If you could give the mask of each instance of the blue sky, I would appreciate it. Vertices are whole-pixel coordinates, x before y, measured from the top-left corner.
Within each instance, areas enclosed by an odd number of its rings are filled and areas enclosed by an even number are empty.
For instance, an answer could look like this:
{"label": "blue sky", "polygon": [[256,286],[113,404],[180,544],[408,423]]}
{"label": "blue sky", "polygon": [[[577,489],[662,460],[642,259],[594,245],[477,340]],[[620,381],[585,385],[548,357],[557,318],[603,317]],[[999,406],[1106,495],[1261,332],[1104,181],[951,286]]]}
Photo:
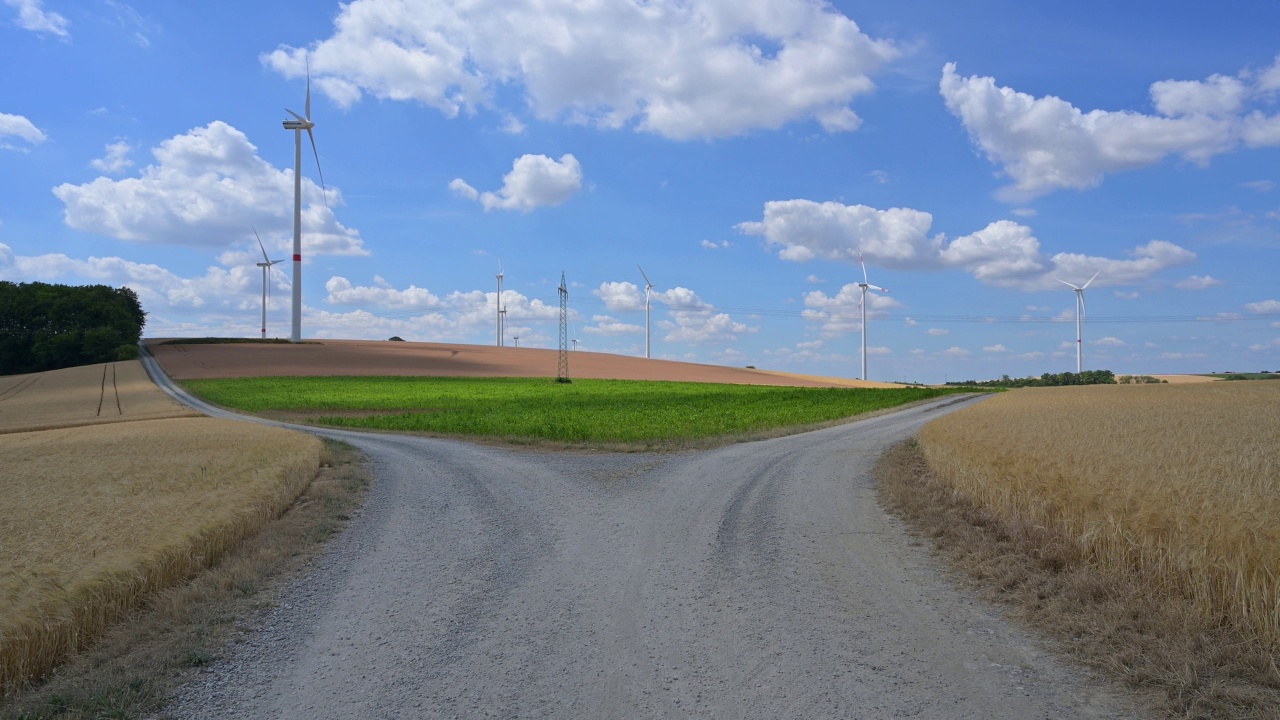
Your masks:
{"label": "blue sky", "polygon": [[[643,266],[652,281],[653,356],[849,377],[860,375],[859,250],[872,283],[891,290],[868,294],[869,378],[926,382],[1075,370],[1075,296],[1059,279],[1078,284],[1099,273],[1086,293],[1085,367],[1136,373],[1280,370],[1280,40],[1280,5],[1254,2],[1192,3],[818,2],[803,0],[496,1],[386,0],[189,3],[45,0],[0,1],[0,280],[128,285],[140,292],[151,336],[258,335],[262,279],[253,225],[275,260],[291,253],[294,137],[280,123],[303,106],[308,61],[325,200],[309,147],[304,156],[303,336],[494,343],[495,273],[503,267],[508,344],[555,346],[560,272],[570,281],[571,330],[581,350],[644,354]],[[274,268],[268,335],[289,336],[289,263]]]}

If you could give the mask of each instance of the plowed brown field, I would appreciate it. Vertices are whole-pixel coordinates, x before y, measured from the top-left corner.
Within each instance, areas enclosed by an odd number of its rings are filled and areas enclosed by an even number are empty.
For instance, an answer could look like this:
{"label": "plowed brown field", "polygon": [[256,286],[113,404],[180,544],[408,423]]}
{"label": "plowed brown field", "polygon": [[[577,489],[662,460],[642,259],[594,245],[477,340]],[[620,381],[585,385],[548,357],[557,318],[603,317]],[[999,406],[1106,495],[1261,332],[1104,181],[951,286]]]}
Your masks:
{"label": "plowed brown field", "polygon": [[[329,376],[352,375],[391,376],[518,377],[555,377],[557,372],[557,350],[429,343],[343,340],[326,340],[301,344],[214,344],[166,345],[157,340],[148,341],[148,349],[169,375],[177,380],[275,376]],[[575,378],[677,381],[803,387],[902,387],[897,384],[805,376],[759,370],[652,359],[582,351],[569,352],[569,376]]]}

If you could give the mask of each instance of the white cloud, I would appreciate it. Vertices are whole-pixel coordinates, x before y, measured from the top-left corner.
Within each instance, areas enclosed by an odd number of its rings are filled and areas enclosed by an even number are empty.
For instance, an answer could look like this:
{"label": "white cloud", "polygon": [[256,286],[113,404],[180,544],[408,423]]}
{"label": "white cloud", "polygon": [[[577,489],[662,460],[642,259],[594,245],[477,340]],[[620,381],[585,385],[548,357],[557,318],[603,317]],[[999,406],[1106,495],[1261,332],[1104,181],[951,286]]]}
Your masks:
{"label": "white cloud", "polygon": [[90,166],[97,170],[111,174],[117,174],[135,165],[128,157],[134,148],[126,141],[119,140],[107,145],[105,149],[106,153],[103,158],[96,159],[90,162]]}
{"label": "white cloud", "polygon": [[1111,347],[1116,348],[1123,347],[1127,347],[1127,343],[1120,339],[1112,336],[1106,336],[1095,341],[1091,344],[1102,347]]}
{"label": "white cloud", "polygon": [[1136,299],[1140,297],[1140,293],[1136,291],[1127,292],[1121,291],[1114,291],[1114,296],[1121,299],[1132,300]]}
{"label": "white cloud", "polygon": [[917,321],[910,317],[906,317],[904,320],[904,324],[909,327],[914,327],[918,325],[918,321]]}
{"label": "white cloud", "polygon": [[743,3],[738,0],[627,0],[586,4],[575,0],[355,0],[340,7],[333,35],[306,49],[284,46],[262,57],[263,63],[290,78],[305,73],[304,56],[309,54],[316,87],[344,107],[368,94],[381,99],[422,102],[450,117],[488,107],[507,117],[512,109],[496,107],[500,89],[517,87],[533,117],[613,128],[630,127],[676,139],[723,137],[809,118],[829,132],[855,130],[861,121],[848,104],[874,88],[869,76],[900,53],[890,42],[872,39],[830,5],[816,0],[781,0]]}
{"label": "white cloud", "polygon": [[887,355],[892,353],[891,348],[880,346],[868,346],[866,350],[868,355]]}
{"label": "white cloud", "polygon": [[571,198],[582,187],[582,171],[578,160],[571,154],[565,154],[557,161],[547,156],[526,154],[515,160],[511,171],[503,177],[503,187],[496,192],[480,192],[460,178],[452,180],[448,186],[461,196],[471,200],[479,199],[486,211],[494,209],[516,210],[527,212],[540,207],[549,207],[559,205]]}
{"label": "white cloud", "polygon": [[1259,193],[1264,193],[1269,192],[1275,188],[1275,182],[1268,180],[1258,180],[1240,183],[1241,186]]}
{"label": "white cloud", "polygon": [[1152,165],[1173,154],[1204,165],[1213,157],[1242,145],[1256,147],[1280,144],[1280,116],[1266,116],[1259,110],[1246,112],[1246,101],[1264,98],[1272,89],[1267,84],[1280,66],[1280,60],[1255,83],[1247,79],[1214,75],[1203,81],[1162,81],[1151,84],[1150,95],[1157,114],[1098,110],[1084,112],[1057,96],[1036,97],[997,85],[992,77],[958,76],[954,62],[945,65],[939,88],[951,112],[960,119],[975,144],[1014,182],[1001,193],[1008,200],[1024,199],[1064,188],[1085,189],[1097,186],[1106,174]]}
{"label": "white cloud", "polygon": [[612,317],[604,315],[595,315],[592,319],[595,324],[583,328],[585,333],[609,336],[622,335],[640,333],[644,332],[644,326],[626,323]]}
{"label": "white cloud", "polygon": [[817,276],[818,275],[811,274],[806,277],[806,282],[812,284],[825,284],[826,280]]}
{"label": "white cloud", "polygon": [[607,309],[611,312],[620,312],[640,310],[644,310],[644,292],[636,285],[630,282],[602,282],[599,288],[591,292],[605,302]]}
{"label": "white cloud", "polygon": [[887,184],[890,179],[889,173],[883,170],[877,169],[866,173],[875,180],[877,184]]}
{"label": "white cloud", "polygon": [[964,269],[986,285],[1034,290],[1059,287],[1056,278],[1083,282],[1100,270],[1095,286],[1138,284],[1162,270],[1192,262],[1196,254],[1166,241],[1154,240],[1129,252],[1133,259],[1123,260],[1062,252],[1046,258],[1031,228],[1008,220],[995,221],[979,231],[948,241],[943,233],[930,237],[933,216],[926,212],[905,208],[881,210],[861,205],[848,206],[835,202],[819,203],[807,200],[767,201],[762,221],[742,222],[735,226],[741,232],[764,237],[768,245],[781,247],[779,258],[799,262],[817,258],[853,262],[862,250],[868,265],[915,270]]}
{"label": "white cloud", "polygon": [[372,305],[399,310],[422,310],[441,307],[441,299],[426,289],[410,285],[405,291],[386,286],[385,281],[371,286],[353,286],[349,280],[340,276],[333,276],[326,283],[327,301],[331,304],[363,306]]}
{"label": "white cloud", "polygon": [[768,244],[780,246],[779,257],[785,260],[804,261],[819,258],[834,260],[857,260],[859,249],[882,266],[908,267],[936,256],[940,241],[926,236],[933,222],[929,213],[907,208],[880,210],[862,205],[850,206],[835,202],[818,203],[808,200],[766,201],[763,221],[739,223],[736,227],[740,232],[764,237]]}
{"label": "white cloud", "polygon": [[[811,322],[819,323],[819,328],[823,337],[836,337],[860,328],[861,314],[859,307],[861,300],[861,288],[856,284],[846,284],[836,295],[829,295],[821,291],[812,291],[804,294],[804,304],[806,308],[802,313],[802,317]],[[899,301],[871,290],[867,292],[867,317],[882,315],[884,311],[903,306]]]}
{"label": "white cloud", "polygon": [[1280,300],[1271,299],[1263,301],[1245,304],[1245,308],[1249,311],[1260,314],[1269,314],[1280,313]]}
{"label": "white cloud", "polygon": [[983,351],[990,353],[1004,353],[1009,352],[1008,348],[1002,344],[995,344],[997,345],[986,346],[982,347]]}
{"label": "white cloud", "polygon": [[938,328],[931,328],[926,331],[928,335],[935,336],[944,336],[950,333],[950,330],[946,329]]}
{"label": "white cloud", "polygon": [[1199,290],[1222,285],[1222,281],[1207,275],[1203,276],[1193,275],[1174,284],[1177,289],[1186,289]]}
{"label": "white cloud", "polygon": [[1045,356],[1044,352],[1036,351],[1016,355],[1016,359],[1035,360],[1043,359]]}
{"label": "white cloud", "polygon": [[700,243],[703,248],[712,250],[725,249],[732,247],[731,243],[729,241],[725,240],[718,243],[710,240],[703,239]]}
{"label": "white cloud", "polygon": [[24,149],[8,143],[8,138],[16,138],[32,145],[40,144],[47,139],[46,134],[35,126],[30,120],[23,116],[4,113],[0,112],[0,149]]}
{"label": "white cloud", "polygon": [[1033,217],[1037,215],[1037,211],[1032,208],[1017,208],[1010,211],[1011,214],[1020,217]]}
{"label": "white cloud", "polygon": [[18,11],[17,25],[23,29],[42,34],[52,34],[67,40],[69,36],[67,29],[69,22],[66,18],[58,13],[44,10],[42,0],[3,0],[6,4]]}
{"label": "white cloud", "polygon": [[[275,249],[287,246],[292,235],[293,171],[276,169],[257,155],[257,149],[241,131],[219,120],[166,140],[151,151],[156,163],[143,168],[139,177],[114,180],[103,177],[82,185],[63,184],[52,190],[65,205],[65,223],[74,229],[141,243],[176,244],[216,250],[244,240],[252,224]],[[358,232],[341,224],[324,200],[321,188],[309,179],[303,178],[303,258],[315,255],[368,255]],[[328,187],[329,204],[340,205],[343,199],[338,188]]]}
{"label": "white cloud", "polygon": [[942,352],[941,355],[945,357],[957,359],[969,358],[973,355],[972,351],[956,346],[954,346]]}

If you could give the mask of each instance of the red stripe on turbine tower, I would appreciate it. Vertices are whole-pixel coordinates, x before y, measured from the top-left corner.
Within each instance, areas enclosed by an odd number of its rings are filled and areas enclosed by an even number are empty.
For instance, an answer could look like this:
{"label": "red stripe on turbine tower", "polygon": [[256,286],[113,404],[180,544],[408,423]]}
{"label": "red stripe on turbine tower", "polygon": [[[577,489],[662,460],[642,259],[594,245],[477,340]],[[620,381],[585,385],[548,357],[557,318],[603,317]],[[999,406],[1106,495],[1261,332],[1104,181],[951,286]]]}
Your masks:
{"label": "red stripe on turbine tower", "polygon": [[292,259],[296,262],[300,262],[302,258],[300,254],[295,254]]}

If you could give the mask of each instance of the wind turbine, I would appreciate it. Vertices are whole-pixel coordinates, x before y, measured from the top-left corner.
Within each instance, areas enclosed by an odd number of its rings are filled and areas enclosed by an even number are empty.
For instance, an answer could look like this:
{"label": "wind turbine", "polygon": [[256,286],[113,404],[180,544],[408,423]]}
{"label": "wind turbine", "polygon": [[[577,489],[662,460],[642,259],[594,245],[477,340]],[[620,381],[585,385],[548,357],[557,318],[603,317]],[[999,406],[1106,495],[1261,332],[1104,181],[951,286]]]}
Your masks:
{"label": "wind turbine", "polygon": [[295,188],[293,250],[292,322],[291,341],[297,343],[301,341],[301,315],[302,297],[301,268],[302,264],[301,245],[301,218],[302,196],[301,176],[302,168],[302,155],[301,134],[305,129],[312,145],[323,192],[327,194],[312,130],[315,124],[310,118],[311,102],[309,67],[308,59],[305,117],[291,110],[285,109],[294,119],[282,121],[284,129],[295,131]]}
{"label": "wind turbine", "polygon": [[497,281],[497,293],[495,302],[496,310],[497,338],[497,347],[503,346],[503,329],[505,310],[502,305],[502,286],[504,275],[501,262],[500,260],[499,272],[496,277]]}
{"label": "wind turbine", "polygon": [[857,283],[861,291],[861,296],[859,306],[861,312],[862,338],[862,349],[861,353],[862,365],[862,380],[867,381],[867,328],[866,297],[868,289],[873,289],[888,293],[887,289],[869,283],[861,251],[858,258],[864,274],[864,283]]}
{"label": "wind turbine", "polygon": [[575,325],[573,334],[574,336],[571,341],[573,346],[573,350],[576,351],[577,349],[578,340],[576,337],[576,327]]}
{"label": "wind turbine", "polygon": [[260,239],[255,229],[251,226],[257,239],[265,261],[256,263],[258,267],[262,268],[263,278],[262,305],[262,323],[261,327],[262,339],[266,338],[266,321],[269,290],[268,275],[272,266],[279,263],[283,262],[283,260],[270,260]]}
{"label": "wind turbine", "polygon": [[518,348],[519,346],[519,337],[520,336],[517,335],[513,336],[513,338],[515,343],[515,347]]}
{"label": "wind turbine", "polygon": [[1085,312],[1085,308],[1084,291],[1097,276],[1101,272],[1099,270],[1085,283],[1081,286],[1075,286],[1074,284],[1061,280],[1058,281],[1070,287],[1076,292],[1077,299],[1077,373],[1082,373],[1082,322]]}
{"label": "wind turbine", "polygon": [[650,296],[654,286],[649,280],[641,267],[637,266],[645,280],[645,287],[646,333],[646,358],[651,358],[650,327]]}

